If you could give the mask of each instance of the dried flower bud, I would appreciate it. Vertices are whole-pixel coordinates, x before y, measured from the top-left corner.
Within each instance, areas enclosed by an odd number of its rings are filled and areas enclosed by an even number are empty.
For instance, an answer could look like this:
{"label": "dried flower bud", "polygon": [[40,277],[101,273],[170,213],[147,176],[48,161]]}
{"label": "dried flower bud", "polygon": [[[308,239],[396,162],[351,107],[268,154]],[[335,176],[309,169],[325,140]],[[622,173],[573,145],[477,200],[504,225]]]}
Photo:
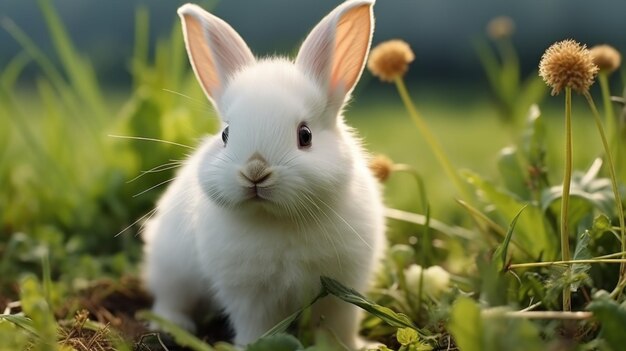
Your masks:
{"label": "dried flower bud", "polygon": [[405,42],[401,40],[392,40],[381,43],[371,50],[367,66],[372,74],[384,81],[392,82],[396,77],[401,77],[407,72],[409,63],[413,61],[415,57],[409,45]]}
{"label": "dried flower bud", "polygon": [[569,87],[580,94],[587,91],[592,84],[599,68],[594,64],[590,52],[586,47],[573,40],[570,39],[558,42],[549,47],[542,56],[539,66],[539,74],[552,89],[552,95],[558,95],[564,88]]}
{"label": "dried flower bud", "polygon": [[382,183],[386,181],[389,177],[392,172],[393,162],[387,157],[383,155],[378,155],[370,161],[369,167],[373,173],[376,178]]}
{"label": "dried flower bud", "polygon": [[616,49],[609,45],[603,44],[605,45],[598,45],[590,48],[590,52],[594,63],[598,66],[600,70],[609,74],[613,72],[618,69],[621,63],[621,55]]}
{"label": "dried flower bud", "polygon": [[511,37],[514,32],[515,27],[515,23],[510,17],[506,16],[501,16],[493,18],[487,25],[486,31],[489,37],[495,40]]}

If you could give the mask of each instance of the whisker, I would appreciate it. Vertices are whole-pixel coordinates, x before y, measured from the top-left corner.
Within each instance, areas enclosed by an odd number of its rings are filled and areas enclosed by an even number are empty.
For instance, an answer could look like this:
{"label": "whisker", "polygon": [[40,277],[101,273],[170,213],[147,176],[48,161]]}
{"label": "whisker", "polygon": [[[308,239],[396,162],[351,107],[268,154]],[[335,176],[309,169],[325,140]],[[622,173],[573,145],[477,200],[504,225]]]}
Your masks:
{"label": "whisker", "polygon": [[142,223],[138,231],[137,230],[137,235],[138,235],[143,232],[145,225],[151,220],[153,216],[157,213],[158,207],[154,207],[156,208],[150,212],[152,212],[148,218]]}
{"label": "whisker", "polygon": [[117,237],[126,231],[139,222],[145,218],[157,212],[157,208],[155,208],[150,211],[142,216],[138,219],[132,223],[116,234],[115,233],[114,237]]}
{"label": "whisker", "polygon": [[318,197],[317,200],[322,204],[325,206],[335,215],[345,224],[346,224],[351,231],[370,249],[372,249],[372,248],[369,243],[365,240],[363,238],[344,218],[340,215],[330,206]]}
{"label": "whisker", "polygon": [[174,178],[164,181],[145,190],[137,194],[133,195],[133,198],[141,195],[162,185],[173,181],[177,178],[175,176]]}
{"label": "whisker", "polygon": [[188,195],[193,191],[185,188],[181,192],[181,196],[178,197],[175,202],[171,203],[168,207],[164,209],[163,207],[159,206],[152,210],[152,215],[140,226],[139,232],[142,231],[145,225],[156,213],[158,208],[161,217],[166,216],[168,213],[184,203],[188,199]]}
{"label": "whisker", "polygon": [[[318,225],[322,232],[323,237],[330,243],[332,247],[336,257],[340,272],[342,272],[342,268],[341,259],[335,243],[332,238],[326,227],[322,225],[321,220],[305,203],[304,205],[305,210],[310,214],[312,218]],[[329,217],[315,202],[312,198],[305,193],[300,194],[321,213],[328,219],[330,223],[334,223]],[[302,203],[302,201],[299,195],[296,195],[297,199]],[[339,230],[338,229],[335,225],[335,230]]]}
{"label": "whisker", "polygon": [[202,102],[187,95],[176,91],[164,88],[162,90],[166,92],[174,94],[188,99],[195,102],[202,103]]}
{"label": "whisker", "polygon": [[160,139],[144,137],[128,136],[117,135],[109,134],[109,137],[125,139],[130,139],[146,141],[150,141],[163,143],[177,146],[187,148],[193,150],[195,150],[195,148],[190,146],[170,141],[168,141]]}
{"label": "whisker", "polygon": [[160,172],[180,167],[180,163],[176,163],[172,162],[168,163],[157,166],[149,170],[140,172],[141,174],[130,180],[125,183],[130,183],[138,179],[147,174]]}
{"label": "whisker", "polygon": [[198,111],[207,112],[214,112],[213,106],[209,104],[205,101],[204,100],[202,101],[191,97],[182,93],[172,90],[163,88],[162,91],[170,93],[187,99],[195,104],[199,107],[203,107],[201,108],[203,109]]}

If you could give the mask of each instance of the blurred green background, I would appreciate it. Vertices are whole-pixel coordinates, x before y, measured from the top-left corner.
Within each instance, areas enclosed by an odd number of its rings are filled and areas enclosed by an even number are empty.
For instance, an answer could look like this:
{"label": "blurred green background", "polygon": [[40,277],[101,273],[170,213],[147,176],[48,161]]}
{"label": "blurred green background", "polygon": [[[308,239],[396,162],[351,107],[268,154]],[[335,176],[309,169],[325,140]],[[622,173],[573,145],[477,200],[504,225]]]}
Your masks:
{"label": "blurred green background", "polygon": [[[23,269],[37,267],[42,247],[51,251],[53,258],[68,255],[74,259],[58,261],[57,275],[66,267],[87,267],[70,275],[84,282],[109,270],[115,274],[136,270],[140,241],[137,235],[143,216],[149,214],[164,186],[157,186],[173,176],[172,160],[183,160],[189,150],[168,144],[109,137],[110,134],[161,139],[193,146],[205,134],[214,132],[216,122],[209,102],[203,97],[188,64],[175,11],[182,1],[31,1],[3,0],[0,4],[0,67],[2,86],[0,93],[0,196],[1,229],[0,251],[5,255],[0,275],[8,283]],[[607,42],[624,51],[626,44],[623,37],[626,2],[570,0],[543,2],[378,0],[375,9],[377,21],[373,44],[396,37],[409,41],[417,56],[406,78],[415,102],[457,167],[470,169],[498,183],[497,160],[501,149],[521,139],[524,115],[513,123],[502,119],[503,108],[486,75],[479,56],[481,43],[493,48],[484,31],[488,21],[496,16],[507,15],[516,23],[511,41],[518,55],[514,69],[517,81],[537,86],[536,99],[515,107],[517,114],[525,115],[530,102],[543,102],[548,89],[537,83],[536,67],[543,52],[554,41],[571,37],[590,45]],[[413,165],[425,180],[432,217],[454,225],[470,221],[455,200],[458,195],[409,119],[393,85],[382,83],[365,71],[346,116],[350,124],[356,127],[372,153],[384,153],[396,162]],[[257,54],[294,53],[306,33],[339,1],[250,1],[228,0],[199,2],[235,27]],[[559,183],[562,160],[562,99],[548,99],[542,104],[547,132],[547,165],[557,170],[549,175],[553,183]],[[575,168],[586,169],[601,149],[596,134],[588,132],[593,124],[584,108],[574,108],[575,135],[586,141],[575,145]],[[415,182],[410,176],[397,174],[384,186],[388,206],[417,212],[420,207]],[[390,237],[405,242],[415,227],[390,220]],[[10,265],[15,258],[25,264]],[[141,173],[159,167],[160,172]],[[112,257],[94,259],[100,254]]]}
{"label": "blurred green background", "polygon": [[[410,43],[416,57],[405,77],[412,99],[456,168],[474,172],[458,174],[465,181],[473,181],[467,201],[475,207],[469,210],[456,203],[461,196],[410,118],[394,85],[381,82],[365,70],[346,113],[347,122],[358,130],[368,149],[414,169],[423,182],[432,222],[444,223],[433,229],[390,218],[388,236],[392,248],[378,284],[386,289],[375,293],[376,301],[408,314],[417,324],[441,332],[456,296],[469,294],[490,306],[526,306],[539,300],[547,310],[558,307],[559,293],[574,283],[600,289],[612,288],[617,265],[587,267],[595,285],[589,285],[585,271],[572,281],[557,267],[518,276],[499,273],[506,261],[548,260],[557,259],[558,206],[564,159],[563,96],[551,97],[536,71],[543,51],[556,41],[572,38],[590,46],[607,43],[626,53],[626,2],[615,0],[528,0],[524,1],[378,0],[374,10],[377,19],[373,45],[397,37]],[[28,311],[34,299],[22,306],[33,319],[40,334],[47,329],[49,341],[57,338],[54,319],[70,319],[82,305],[71,297],[107,277],[126,289],[124,276],[137,277],[141,250],[140,229],[177,168],[203,136],[216,132],[217,120],[212,107],[202,93],[188,64],[176,11],[183,1],[0,0],[0,311],[10,302],[28,296],[28,279],[20,288],[18,280],[29,272],[43,277],[43,319]],[[340,1],[269,0],[200,1],[201,5],[231,24],[258,55],[294,54],[308,31]],[[591,228],[593,238],[570,236],[579,255],[598,256],[615,253],[618,245],[605,226],[596,228],[595,215],[604,214],[608,224],[614,211],[605,168],[580,176],[603,151],[588,106],[575,94],[573,110],[575,184],[580,196],[572,202],[572,222],[580,234]],[[429,300],[424,309],[410,307],[412,296],[403,285],[404,269],[417,263],[425,267],[440,265],[452,275],[454,289],[441,299]],[[426,213],[418,183],[410,173],[395,172],[384,185],[387,206],[422,215]],[[528,338],[520,324],[503,324],[493,318],[483,330],[506,341],[500,349],[532,350],[512,336]],[[626,109],[615,102],[615,112],[624,122],[608,133],[623,140],[617,167],[621,182],[626,182]],[[509,37],[489,38],[485,29],[490,20],[500,15],[512,18],[515,29]],[[510,251],[501,242],[512,219],[526,203]],[[609,77],[613,95],[625,95],[626,68]],[[396,330],[366,323],[369,330],[380,338],[392,335]],[[597,84],[590,89],[603,114],[606,110]],[[589,296],[575,295],[576,307],[586,306]],[[481,326],[470,319],[476,338],[483,340]],[[541,331],[549,340],[557,324],[552,323]],[[528,119],[532,104],[538,104],[541,112]],[[4,324],[0,337],[16,334]],[[622,336],[622,318],[614,332]]]}

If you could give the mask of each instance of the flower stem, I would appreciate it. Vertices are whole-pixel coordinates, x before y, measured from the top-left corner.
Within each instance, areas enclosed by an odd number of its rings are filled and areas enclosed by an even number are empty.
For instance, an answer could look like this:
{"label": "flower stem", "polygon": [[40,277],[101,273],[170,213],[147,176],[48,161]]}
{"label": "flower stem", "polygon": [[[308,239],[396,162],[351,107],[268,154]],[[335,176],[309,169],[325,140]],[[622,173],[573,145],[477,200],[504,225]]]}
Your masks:
{"label": "flower stem", "polygon": [[619,252],[611,254],[604,255],[596,257],[596,258],[600,259],[609,258],[613,258],[622,256],[626,254],[626,252],[622,251],[623,252]]}
{"label": "flower stem", "polygon": [[422,135],[434,154],[446,174],[452,181],[455,185],[463,198],[468,202],[472,199],[467,188],[455,169],[445,154],[441,145],[432,133],[412,102],[405,84],[401,77],[397,77],[395,80],[395,84],[398,90],[400,96],[404,104],[407,109],[412,120]]}
{"label": "flower stem", "polygon": [[[584,95],[592,111],[604,148],[609,170],[612,186],[617,207],[618,217],[620,225],[620,232],[621,250],[622,252],[626,251],[626,228],[621,198],[618,186],[615,168],[609,144],[604,131],[600,117],[592,97],[587,90]],[[621,286],[621,281],[624,280],[626,271],[626,266],[623,262],[620,266],[618,283],[616,289]],[[623,253],[621,257],[624,259],[626,258],[626,253]],[[622,292],[616,292],[618,295]]]}
{"label": "flower stem", "polygon": [[[570,188],[572,168],[572,142],[571,119],[571,87],[565,87],[565,128],[566,136],[565,147],[565,170],[562,188],[561,215],[561,241],[562,261],[570,261],[569,234],[569,227],[568,218],[569,206]],[[571,292],[570,287],[568,284],[563,291],[563,311],[571,311]],[[565,273],[569,275],[570,271],[568,267]]]}
{"label": "flower stem", "polygon": [[491,310],[484,310],[482,314],[485,318],[494,317],[501,317],[527,319],[550,319],[573,320],[585,320],[593,317],[593,313],[586,311],[569,312],[553,311],[530,311],[526,312],[518,311],[511,311]]}
{"label": "flower stem", "polygon": [[422,251],[422,267],[425,268],[429,267],[431,263],[431,253],[433,252],[432,241],[430,235],[430,205],[428,199],[424,182],[422,177],[414,167],[404,164],[394,164],[392,170],[406,172],[410,174],[415,178],[420,196],[421,207],[424,212],[425,219],[425,223],[423,227],[421,251]]}
{"label": "flower stem", "polygon": [[605,113],[605,118],[606,132],[609,137],[610,146],[614,148],[616,125],[615,116],[611,100],[611,96],[608,81],[608,77],[607,72],[601,71],[598,76],[599,81],[602,94],[604,111]]}
{"label": "flower stem", "polygon": [[570,260],[543,262],[533,262],[527,263],[511,264],[507,267],[509,270],[514,269],[544,267],[555,265],[585,264],[606,263],[610,263],[614,264],[626,262],[626,259],[605,259],[596,258],[592,259]]}

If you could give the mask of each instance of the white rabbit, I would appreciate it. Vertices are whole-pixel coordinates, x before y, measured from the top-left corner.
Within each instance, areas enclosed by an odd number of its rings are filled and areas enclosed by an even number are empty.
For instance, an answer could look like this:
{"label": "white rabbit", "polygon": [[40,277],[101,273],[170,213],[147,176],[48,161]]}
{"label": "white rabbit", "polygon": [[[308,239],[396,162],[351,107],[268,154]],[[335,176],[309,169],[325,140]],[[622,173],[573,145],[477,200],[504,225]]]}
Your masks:
{"label": "white rabbit", "polygon": [[[235,333],[235,343],[242,346],[253,342],[277,323],[312,300],[320,290],[320,276],[329,276],[358,291],[364,292],[384,246],[384,225],[383,206],[379,186],[367,166],[368,159],[352,129],[345,124],[340,112],[361,74],[369,50],[373,27],[372,0],[349,0],[337,7],[316,26],[304,42],[295,61],[278,57],[257,60],[239,35],[224,21],[189,3],[177,10],[182,20],[187,51],[195,74],[223,123],[222,134],[207,138],[185,164],[158,203],[156,215],[146,224],[144,275],[146,286],[155,298],[153,312],[191,331],[196,330],[191,316],[201,301],[227,315]],[[312,306],[314,326],[328,329],[350,349],[363,346],[358,337],[358,308],[332,297],[326,297]]]}

